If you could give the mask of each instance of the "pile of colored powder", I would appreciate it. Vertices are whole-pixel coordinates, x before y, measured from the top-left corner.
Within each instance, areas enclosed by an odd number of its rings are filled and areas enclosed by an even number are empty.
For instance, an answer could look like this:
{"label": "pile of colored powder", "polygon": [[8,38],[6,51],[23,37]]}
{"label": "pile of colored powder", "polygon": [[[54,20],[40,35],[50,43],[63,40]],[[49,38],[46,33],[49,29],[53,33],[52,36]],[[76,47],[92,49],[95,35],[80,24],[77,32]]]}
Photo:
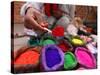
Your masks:
{"label": "pile of colored powder", "polygon": [[63,42],[58,45],[59,47],[59,49],[60,47],[62,51],[65,52],[70,49],[69,45]]}
{"label": "pile of colored powder", "polygon": [[77,62],[75,56],[71,53],[69,52],[65,54],[64,61],[64,68],[66,69],[70,69],[74,68],[77,64]]}
{"label": "pile of colored powder", "polygon": [[79,50],[77,53],[77,59],[79,60],[80,64],[84,64],[82,65],[89,67],[94,67],[94,62],[92,61],[94,61],[92,57],[89,55],[91,54],[89,54],[85,51]]}
{"label": "pile of colored powder", "polygon": [[75,44],[83,45],[81,44],[83,44],[82,40],[74,38],[73,40],[72,38],[72,42]]}
{"label": "pile of colored powder", "polygon": [[38,45],[39,41],[36,39],[31,39],[28,41],[29,45]]}
{"label": "pile of colored powder", "polygon": [[53,40],[49,39],[45,40],[43,42],[44,47],[46,45],[52,44],[56,44],[55,43]]}
{"label": "pile of colored powder", "polygon": [[58,37],[64,36],[64,28],[62,26],[59,26],[55,27],[52,31],[52,35],[55,36],[60,36]]}
{"label": "pile of colored powder", "polygon": [[45,54],[46,56],[46,64],[49,65],[47,66],[51,68],[52,67],[59,64],[61,62],[61,58],[59,53],[58,50],[52,47],[51,49],[51,47],[47,49],[45,53],[47,54]]}
{"label": "pile of colored powder", "polygon": [[14,63],[15,64],[37,64],[38,63],[40,54],[35,51],[29,51],[31,50],[27,51],[22,54],[18,57]]}

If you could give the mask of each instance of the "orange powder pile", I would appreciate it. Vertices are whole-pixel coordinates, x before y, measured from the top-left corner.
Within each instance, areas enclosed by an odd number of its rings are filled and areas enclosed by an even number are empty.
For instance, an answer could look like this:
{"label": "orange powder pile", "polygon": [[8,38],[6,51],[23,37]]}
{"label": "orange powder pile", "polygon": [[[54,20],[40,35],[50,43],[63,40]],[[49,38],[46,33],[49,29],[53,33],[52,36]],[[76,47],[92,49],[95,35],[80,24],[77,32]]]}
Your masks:
{"label": "orange powder pile", "polygon": [[18,57],[14,63],[15,64],[37,64],[37,63],[39,59],[40,54],[35,51],[29,51],[31,50],[27,51],[22,54]]}

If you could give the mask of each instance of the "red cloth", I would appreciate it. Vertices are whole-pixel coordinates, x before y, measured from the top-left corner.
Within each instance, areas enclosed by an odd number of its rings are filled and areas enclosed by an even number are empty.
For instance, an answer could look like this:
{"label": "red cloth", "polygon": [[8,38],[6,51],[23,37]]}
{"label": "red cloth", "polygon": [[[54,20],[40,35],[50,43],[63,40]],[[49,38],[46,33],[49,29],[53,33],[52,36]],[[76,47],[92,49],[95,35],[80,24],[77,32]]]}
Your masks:
{"label": "red cloth", "polygon": [[53,4],[52,6],[52,10],[59,10],[58,5],[57,4]]}
{"label": "red cloth", "polygon": [[53,14],[51,12],[54,10],[58,10],[58,5],[56,4],[51,4],[47,3],[45,4],[44,5],[44,9],[45,13],[47,16],[51,16]]}
{"label": "red cloth", "polygon": [[44,7],[45,13],[47,16],[51,16],[51,12],[50,14],[51,11],[50,4],[44,4]]}

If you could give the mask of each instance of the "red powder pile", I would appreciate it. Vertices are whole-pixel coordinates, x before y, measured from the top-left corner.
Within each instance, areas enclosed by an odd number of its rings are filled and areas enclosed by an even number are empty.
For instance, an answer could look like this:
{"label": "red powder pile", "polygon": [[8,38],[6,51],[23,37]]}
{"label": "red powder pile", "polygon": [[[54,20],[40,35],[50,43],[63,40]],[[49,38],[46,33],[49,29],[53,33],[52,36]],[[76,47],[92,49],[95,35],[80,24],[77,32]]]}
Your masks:
{"label": "red powder pile", "polygon": [[62,44],[61,42],[58,46],[63,50],[61,51],[65,52],[70,49],[69,45],[64,43],[63,41]]}
{"label": "red powder pile", "polygon": [[61,26],[56,26],[52,31],[52,35],[55,36],[60,36],[58,37],[63,36],[64,36],[64,28]]}
{"label": "red powder pile", "polygon": [[37,51],[32,51],[30,50],[28,51],[27,51],[22,54],[18,57],[14,63],[15,64],[37,64],[38,60],[39,60],[39,55],[40,57],[39,53],[35,52]]}

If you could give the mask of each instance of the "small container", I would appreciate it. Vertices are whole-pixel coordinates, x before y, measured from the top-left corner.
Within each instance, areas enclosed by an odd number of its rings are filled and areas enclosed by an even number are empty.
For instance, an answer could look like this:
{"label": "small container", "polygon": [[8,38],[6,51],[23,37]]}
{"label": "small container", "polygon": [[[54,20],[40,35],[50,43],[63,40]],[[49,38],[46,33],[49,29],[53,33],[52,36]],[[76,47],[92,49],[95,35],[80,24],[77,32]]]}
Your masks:
{"label": "small container", "polygon": [[66,52],[64,56],[64,69],[68,70],[71,69],[75,68],[77,65],[77,61],[75,55],[71,52]]}
{"label": "small container", "polygon": [[29,41],[28,39],[28,45],[31,46],[39,46],[39,39],[38,38],[34,38],[32,39],[31,37]]}
{"label": "small container", "polygon": [[43,46],[49,45],[53,45],[57,43],[56,39],[52,38],[54,37],[47,36],[49,37],[43,37],[40,41],[40,45]]}
{"label": "small container", "polygon": [[73,35],[70,40],[70,43],[71,41],[72,45],[77,46],[81,46],[85,45],[85,43],[80,37],[76,36],[73,37]]}
{"label": "small container", "polygon": [[58,26],[60,25],[56,26],[53,30],[52,28],[52,35],[56,37],[64,37],[64,30],[63,26]]}
{"label": "small container", "polygon": [[73,47],[68,41],[63,39],[64,40],[60,40],[58,45],[59,49],[60,47],[61,49],[64,53],[68,51],[73,51]]}
{"label": "small container", "polygon": [[46,71],[54,71],[58,70],[63,66],[64,62],[64,54],[60,48],[55,45],[46,45],[48,46],[44,46],[44,48],[42,50],[42,64],[45,72]]}
{"label": "small container", "polygon": [[41,50],[37,50],[34,48],[26,48],[28,49],[24,51],[23,49],[23,52],[18,55],[12,64],[14,69],[14,73],[24,73],[33,72],[34,70],[34,73],[37,69],[38,71],[38,68],[40,60],[40,55],[39,51]]}
{"label": "small container", "polygon": [[75,53],[77,60],[80,65],[86,67],[84,68],[92,69],[96,68],[96,60],[93,54],[87,49],[83,47],[77,47],[75,51]]}

